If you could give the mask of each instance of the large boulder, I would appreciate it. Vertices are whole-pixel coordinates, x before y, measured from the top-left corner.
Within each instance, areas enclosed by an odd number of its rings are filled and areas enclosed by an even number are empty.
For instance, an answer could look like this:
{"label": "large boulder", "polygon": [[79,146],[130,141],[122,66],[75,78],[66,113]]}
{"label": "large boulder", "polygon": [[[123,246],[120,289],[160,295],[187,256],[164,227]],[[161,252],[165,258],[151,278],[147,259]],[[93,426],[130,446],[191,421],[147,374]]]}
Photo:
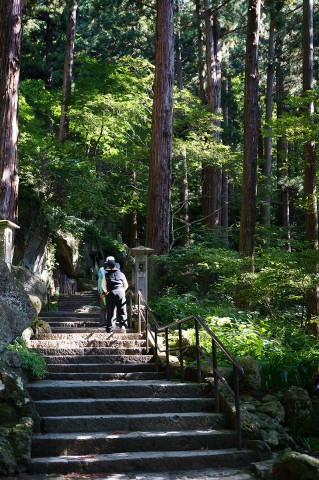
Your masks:
{"label": "large boulder", "polygon": [[25,291],[23,286],[10,272],[7,265],[4,261],[0,260],[0,344],[0,352],[14,339],[20,336],[25,329],[31,325],[36,315],[36,311],[28,295]]}
{"label": "large boulder", "polygon": [[47,304],[47,297],[48,289],[46,284],[37,273],[32,272],[26,268],[21,266],[12,266],[12,273],[17,280],[23,285],[24,289],[27,293],[33,297],[38,297],[41,303],[42,307]]}
{"label": "large boulder", "polygon": [[240,359],[240,364],[244,370],[244,374],[241,380],[240,384],[240,388],[242,392],[252,392],[261,390],[261,377],[258,362],[251,356],[247,356]]}
{"label": "large boulder", "polygon": [[295,386],[291,386],[283,393],[282,403],[285,409],[285,424],[297,434],[310,434],[312,430],[312,403],[308,391],[302,388]]}
{"label": "large boulder", "polygon": [[297,452],[291,452],[279,458],[274,463],[272,470],[272,480],[319,480],[319,460],[313,457]]}

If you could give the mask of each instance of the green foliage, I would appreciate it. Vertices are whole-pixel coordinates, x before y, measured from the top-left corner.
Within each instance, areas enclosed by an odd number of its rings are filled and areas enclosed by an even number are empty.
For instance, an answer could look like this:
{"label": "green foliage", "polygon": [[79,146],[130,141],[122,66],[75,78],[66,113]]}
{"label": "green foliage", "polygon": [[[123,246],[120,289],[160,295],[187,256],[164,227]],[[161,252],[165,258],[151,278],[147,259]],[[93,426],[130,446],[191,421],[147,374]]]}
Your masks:
{"label": "green foliage", "polygon": [[[152,309],[161,326],[196,314],[200,316],[233,355],[240,360],[242,356],[251,355],[260,363],[263,389],[284,388],[293,384],[309,389],[311,379],[319,364],[318,338],[313,337],[307,326],[305,315],[304,300],[306,291],[318,283],[318,274],[309,275],[309,264],[318,263],[318,252],[305,249],[291,252],[275,249],[264,251],[256,257],[254,274],[242,274],[242,260],[236,252],[209,247],[208,243],[196,243],[187,248],[174,249],[167,259],[165,280],[167,287],[164,294],[151,300]],[[244,310],[236,308],[236,297],[239,286],[241,290],[245,286],[244,296],[250,310]],[[184,335],[195,343],[194,320],[184,323]],[[211,352],[211,340],[205,331],[200,330],[201,343],[207,352]],[[219,360],[225,363],[225,358],[219,354]]]}
{"label": "green foliage", "polygon": [[9,350],[18,353],[21,361],[21,365],[29,381],[35,381],[43,379],[46,375],[47,371],[47,367],[45,362],[43,358],[36,350],[27,348],[26,341],[21,338],[17,338],[6,348]]}

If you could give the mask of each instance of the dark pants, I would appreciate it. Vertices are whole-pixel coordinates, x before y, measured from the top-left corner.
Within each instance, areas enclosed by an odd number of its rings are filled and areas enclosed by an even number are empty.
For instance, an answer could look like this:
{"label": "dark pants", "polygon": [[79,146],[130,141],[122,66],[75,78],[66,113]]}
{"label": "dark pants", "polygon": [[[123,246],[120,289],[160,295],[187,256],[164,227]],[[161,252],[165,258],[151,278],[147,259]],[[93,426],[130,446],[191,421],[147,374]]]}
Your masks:
{"label": "dark pants", "polygon": [[[99,297],[100,311],[100,316],[99,327],[106,326],[107,324],[107,307],[108,299],[109,295],[108,294],[105,298],[104,296],[105,302],[104,304],[103,299],[100,298],[102,297]],[[112,328],[114,328],[116,324],[116,307],[114,310],[114,314],[111,320]]]}
{"label": "dark pants", "polygon": [[117,317],[117,319],[121,327],[123,326],[126,328],[128,327],[127,322],[127,314],[126,299],[125,292],[123,288],[115,290],[109,292],[107,297],[106,314],[106,328],[109,329],[113,328],[112,320]]}

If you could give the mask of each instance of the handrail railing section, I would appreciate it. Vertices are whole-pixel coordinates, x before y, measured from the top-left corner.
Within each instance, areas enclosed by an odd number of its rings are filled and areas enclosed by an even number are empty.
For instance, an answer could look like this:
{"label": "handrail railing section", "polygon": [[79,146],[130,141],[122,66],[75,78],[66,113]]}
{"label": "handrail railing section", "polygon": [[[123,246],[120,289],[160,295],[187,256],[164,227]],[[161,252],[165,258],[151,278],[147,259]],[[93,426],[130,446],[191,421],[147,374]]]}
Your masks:
{"label": "handrail railing section", "polygon": [[[137,291],[137,298],[138,322],[138,333],[142,333],[142,320],[145,324],[146,336],[146,349],[148,354],[150,347],[150,340],[152,340],[154,345],[154,357],[157,371],[159,367],[159,353],[165,353],[166,359],[166,379],[170,378],[169,361],[170,352],[179,351],[180,373],[181,381],[184,381],[184,350],[191,348],[190,346],[183,346],[182,337],[182,325],[189,322],[194,321],[195,335],[195,345],[191,346],[196,349],[197,382],[201,383],[201,356],[213,367],[215,406],[215,411],[220,413],[219,390],[219,381],[223,384],[234,398],[236,417],[237,449],[242,449],[241,421],[240,412],[239,378],[244,374],[243,368],[212,331],[198,315],[193,315],[187,318],[181,319],[164,326],[159,325],[152,311],[145,300],[141,292]],[[231,387],[218,369],[217,352],[218,348],[233,366],[233,387]],[[212,352],[211,358],[200,345],[200,341],[199,330],[201,326],[211,339],[212,345]],[[178,327],[179,343],[179,347],[169,347],[169,330],[174,327]],[[159,332],[164,332],[165,338],[165,349],[161,349],[158,339]]]}

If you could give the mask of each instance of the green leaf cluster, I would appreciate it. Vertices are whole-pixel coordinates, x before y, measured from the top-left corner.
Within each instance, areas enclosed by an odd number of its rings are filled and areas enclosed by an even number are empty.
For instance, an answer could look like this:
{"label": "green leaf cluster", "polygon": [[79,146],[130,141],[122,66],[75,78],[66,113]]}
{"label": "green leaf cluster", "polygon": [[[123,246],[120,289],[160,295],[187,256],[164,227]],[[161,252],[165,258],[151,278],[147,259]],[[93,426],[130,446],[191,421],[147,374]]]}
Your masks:
{"label": "green leaf cluster", "polygon": [[33,381],[42,380],[46,376],[47,372],[47,368],[46,363],[42,356],[34,349],[31,349],[27,347],[25,340],[21,338],[17,338],[6,348],[10,351],[16,352],[19,356],[21,361],[21,365],[29,381]]}

